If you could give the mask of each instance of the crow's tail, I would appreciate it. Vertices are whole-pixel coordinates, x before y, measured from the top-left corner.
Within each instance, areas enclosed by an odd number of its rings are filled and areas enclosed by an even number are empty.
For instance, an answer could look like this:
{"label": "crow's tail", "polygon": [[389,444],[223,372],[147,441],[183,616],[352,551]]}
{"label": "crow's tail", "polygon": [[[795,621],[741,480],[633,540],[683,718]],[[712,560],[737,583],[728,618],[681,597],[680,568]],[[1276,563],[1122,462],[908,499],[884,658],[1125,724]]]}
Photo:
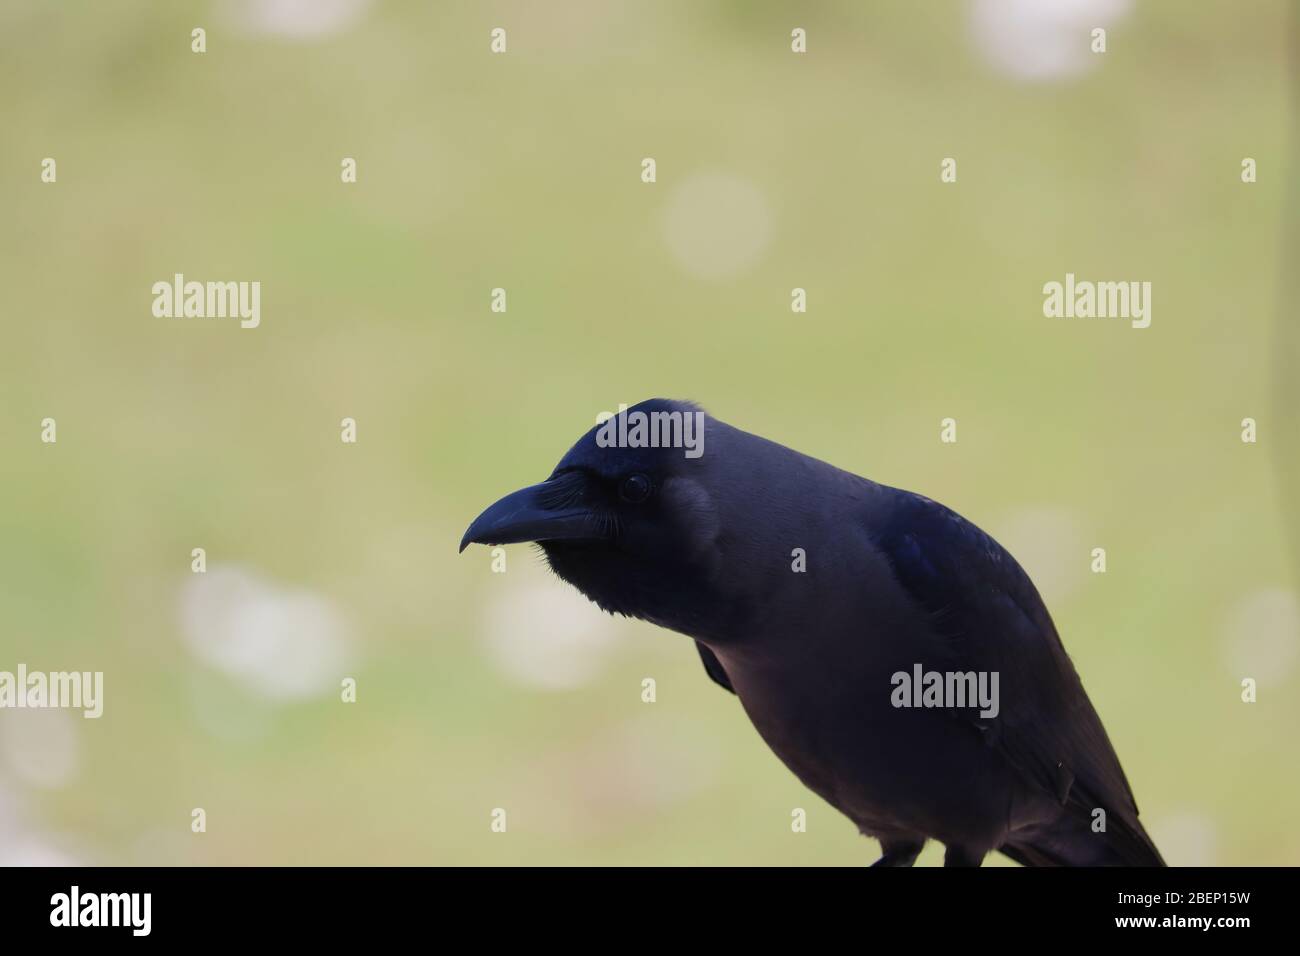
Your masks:
{"label": "crow's tail", "polygon": [[1000,852],[1025,866],[1116,866],[1161,867],[1166,865],[1158,850],[1135,816],[1129,819],[1127,814],[1116,814],[1109,820],[1105,831],[1094,831],[1091,818],[1068,812],[1051,824],[1038,825],[1013,832],[1011,838],[999,848]]}

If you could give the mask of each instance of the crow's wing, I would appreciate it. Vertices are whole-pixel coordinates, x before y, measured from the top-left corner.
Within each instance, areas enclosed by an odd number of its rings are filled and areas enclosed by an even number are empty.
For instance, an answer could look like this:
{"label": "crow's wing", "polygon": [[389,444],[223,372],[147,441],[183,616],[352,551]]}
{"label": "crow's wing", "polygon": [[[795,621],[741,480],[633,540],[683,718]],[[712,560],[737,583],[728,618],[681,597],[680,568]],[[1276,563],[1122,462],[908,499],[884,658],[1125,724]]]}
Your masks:
{"label": "crow's wing", "polygon": [[734,694],[735,691],[724,668],[714,653],[704,644],[696,641],[697,648],[707,674],[713,681]]}
{"label": "crow's wing", "polygon": [[977,724],[991,746],[1000,751],[1024,780],[1053,795],[1062,805],[1088,815],[1097,807],[1105,808],[1108,820],[1118,822],[1116,839],[1134,859],[1156,852],[1137,820],[1138,811],[1124,772],[1037,591],[1019,564],[990,536],[949,509],[925,497],[890,488],[891,506],[873,538],[891,563],[900,584],[930,616],[943,640],[944,670],[999,672],[999,713],[995,718],[979,718],[977,710],[962,711],[960,716]]}

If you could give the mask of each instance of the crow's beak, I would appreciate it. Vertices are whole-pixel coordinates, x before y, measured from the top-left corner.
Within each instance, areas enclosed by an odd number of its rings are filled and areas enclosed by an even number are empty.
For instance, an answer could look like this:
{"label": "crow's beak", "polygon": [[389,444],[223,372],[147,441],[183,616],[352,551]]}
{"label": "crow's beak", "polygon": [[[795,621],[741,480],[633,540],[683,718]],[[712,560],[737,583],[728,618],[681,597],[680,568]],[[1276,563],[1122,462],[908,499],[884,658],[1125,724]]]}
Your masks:
{"label": "crow's beak", "polygon": [[493,545],[522,542],[535,542],[563,539],[595,539],[600,537],[595,516],[587,509],[573,506],[549,507],[546,502],[547,493],[554,490],[549,481],[513,492],[490,506],[471,523],[459,544],[461,553],[471,543]]}

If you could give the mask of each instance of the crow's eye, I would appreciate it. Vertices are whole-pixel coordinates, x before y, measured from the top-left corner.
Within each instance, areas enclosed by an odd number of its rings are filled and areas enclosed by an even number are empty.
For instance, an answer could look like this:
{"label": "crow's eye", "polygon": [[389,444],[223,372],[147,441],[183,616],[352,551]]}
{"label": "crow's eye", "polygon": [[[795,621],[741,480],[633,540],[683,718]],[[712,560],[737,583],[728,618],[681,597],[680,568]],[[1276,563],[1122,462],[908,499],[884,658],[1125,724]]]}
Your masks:
{"label": "crow's eye", "polygon": [[619,494],[622,499],[631,503],[641,503],[649,496],[651,489],[651,481],[643,474],[632,474],[622,479],[619,486]]}

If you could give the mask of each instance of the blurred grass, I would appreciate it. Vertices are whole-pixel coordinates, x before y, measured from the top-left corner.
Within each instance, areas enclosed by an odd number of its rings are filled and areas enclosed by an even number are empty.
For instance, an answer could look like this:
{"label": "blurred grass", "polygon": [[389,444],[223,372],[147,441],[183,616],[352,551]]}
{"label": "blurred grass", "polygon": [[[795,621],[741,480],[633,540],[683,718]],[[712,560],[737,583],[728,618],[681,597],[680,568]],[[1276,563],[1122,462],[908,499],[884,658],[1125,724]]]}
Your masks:
{"label": "blurred grass", "polygon": [[[1067,508],[1111,562],[1051,608],[1151,823],[1191,812],[1213,821],[1219,864],[1300,862],[1300,839],[1287,824],[1298,794],[1295,675],[1246,708],[1222,649],[1225,616],[1253,588],[1293,585],[1268,449],[1236,441],[1239,419],[1256,416],[1265,443],[1295,428],[1270,402],[1268,363],[1278,277],[1284,179],[1294,170],[1287,132],[1284,6],[1146,2],[1113,28],[1104,66],[1075,82],[1025,86],[988,70],[971,47],[964,4],[828,3],[792,15],[779,4],[536,5],[527,3],[379,3],[347,33],[308,44],[239,34],[204,4],[9,2],[0,18],[3,333],[0,432],[0,664],[106,670],[106,718],[81,728],[82,771],[69,787],[34,794],[36,824],[102,862],[865,863],[875,852],[771,757],[734,702],[706,681],[686,641],[633,623],[600,680],[560,695],[507,684],[481,649],[484,606],[537,571],[521,550],[506,576],[490,575],[486,553],[454,554],[463,525],[498,493],[543,475],[600,410],[654,395],[695,398],[720,417],[849,469],[944,501],[991,530],[1023,504]],[[279,708],[196,664],[178,636],[176,601],[195,547],[328,595],[344,608],[362,647],[357,707],[323,699]],[[711,170],[749,180],[768,198],[777,229],[757,267],[732,279],[701,281],[682,273],[661,237],[660,220],[675,182]],[[262,328],[151,320],[149,285],[173,274],[263,281]],[[1153,326],[1043,320],[1040,287],[1065,273],[1154,283]],[[686,796],[644,805],[607,792],[608,728],[628,726],[654,742],[652,775],[699,771],[684,755],[705,753],[714,766]],[[192,701],[212,695],[262,729],[227,741],[203,730]],[[646,673],[658,677],[662,701],[649,709],[636,695]],[[1236,175],[1242,155],[1260,159],[1260,182],[1245,188]],[[510,55],[488,56],[487,31],[510,28]],[[510,807],[510,837],[489,834],[487,811]],[[938,160],[958,157],[959,184],[938,188]],[[810,54],[787,52],[791,25],[809,28]],[[208,808],[210,834],[189,834],[190,807]],[[35,441],[45,415],[59,419],[57,447]],[[958,445],[938,444],[939,419],[959,419]],[[208,54],[189,53],[189,28],[208,26]],[[338,184],[341,157],[358,157],[359,183]],[[360,423],[356,448],[337,441],[343,415]],[[641,156],[658,158],[659,183],[637,181]],[[809,289],[809,314],[789,313],[791,287]],[[58,185],[39,183],[41,157],[58,158]],[[789,810],[809,808],[809,833],[790,834]],[[487,310],[494,286],[508,288],[509,312]]]}

